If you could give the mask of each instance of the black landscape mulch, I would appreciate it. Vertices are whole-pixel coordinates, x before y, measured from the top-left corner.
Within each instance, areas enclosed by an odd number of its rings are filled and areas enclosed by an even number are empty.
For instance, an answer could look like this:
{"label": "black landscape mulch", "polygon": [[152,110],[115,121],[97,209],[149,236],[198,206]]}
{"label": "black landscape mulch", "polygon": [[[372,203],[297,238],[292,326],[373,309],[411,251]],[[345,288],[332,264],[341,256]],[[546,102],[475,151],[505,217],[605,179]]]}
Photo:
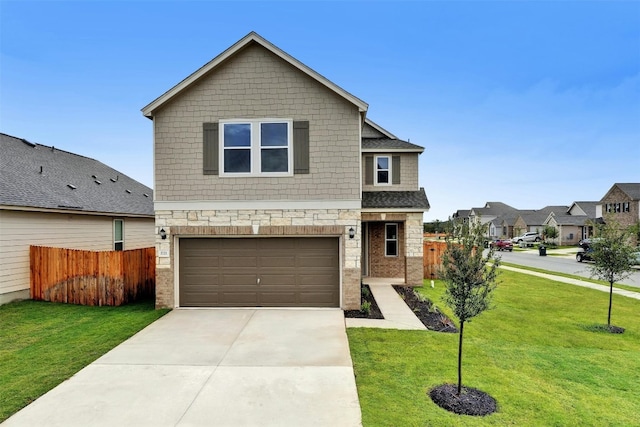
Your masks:
{"label": "black landscape mulch", "polygon": [[429,394],[434,403],[446,410],[457,414],[479,416],[488,415],[497,411],[497,403],[495,399],[486,393],[473,388],[463,387],[459,396],[457,394],[457,384],[443,384],[432,389]]}
{"label": "black landscape mulch", "polygon": [[343,315],[347,318],[356,318],[379,319],[385,319],[375,300],[368,285],[363,285],[362,288],[367,288],[362,290],[361,294],[362,296],[361,303],[368,302],[372,305],[368,313],[364,311],[360,310],[345,310]]}
{"label": "black landscape mulch", "polygon": [[430,330],[440,332],[456,333],[459,331],[449,317],[439,311],[438,309],[430,300],[418,298],[413,288],[408,286],[404,286],[394,285],[394,288],[420,321]]}

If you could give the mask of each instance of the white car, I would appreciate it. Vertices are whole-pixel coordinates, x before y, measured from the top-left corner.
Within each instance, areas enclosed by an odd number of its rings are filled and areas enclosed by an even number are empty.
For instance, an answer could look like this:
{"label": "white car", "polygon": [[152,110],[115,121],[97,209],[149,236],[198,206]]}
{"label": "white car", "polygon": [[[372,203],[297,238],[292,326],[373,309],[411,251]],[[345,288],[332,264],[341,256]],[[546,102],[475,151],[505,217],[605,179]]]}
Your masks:
{"label": "white car", "polygon": [[512,239],[512,243],[517,244],[521,242],[539,242],[541,239],[538,233],[536,232],[527,232],[519,236],[517,236]]}

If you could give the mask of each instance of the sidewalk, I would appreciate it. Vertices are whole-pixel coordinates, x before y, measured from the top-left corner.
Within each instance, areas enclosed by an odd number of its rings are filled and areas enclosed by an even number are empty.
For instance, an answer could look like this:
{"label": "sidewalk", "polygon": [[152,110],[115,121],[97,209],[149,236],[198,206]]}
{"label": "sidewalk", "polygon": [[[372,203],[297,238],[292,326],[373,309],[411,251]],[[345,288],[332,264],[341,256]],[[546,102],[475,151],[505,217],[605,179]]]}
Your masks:
{"label": "sidewalk", "polygon": [[[403,279],[383,278],[364,278],[363,283],[368,285],[385,319],[344,318],[347,329],[360,327],[411,330],[423,330],[427,329],[406,304],[393,288],[393,284],[403,284]],[[559,282],[588,288],[609,293],[609,287],[577,279],[568,278],[551,274],[535,272],[530,270],[506,266],[500,266],[499,268],[520,273],[527,274]],[[640,300],[640,292],[629,291],[613,287],[613,293],[619,295]]]}
{"label": "sidewalk", "polygon": [[368,285],[385,319],[373,319],[345,318],[345,322],[346,326],[351,328],[356,327],[380,328],[391,329],[414,330],[425,330],[427,329],[406,304],[391,285],[396,284],[404,284],[404,279],[384,278],[364,278],[363,283]]}
{"label": "sidewalk", "polygon": [[[597,284],[581,280],[559,276],[551,274],[537,272],[529,270],[506,266],[501,266],[498,268],[544,278],[555,281],[593,289],[608,293],[610,292],[609,286]],[[635,299],[640,300],[640,292],[634,292],[613,287],[613,293],[615,294]]]}

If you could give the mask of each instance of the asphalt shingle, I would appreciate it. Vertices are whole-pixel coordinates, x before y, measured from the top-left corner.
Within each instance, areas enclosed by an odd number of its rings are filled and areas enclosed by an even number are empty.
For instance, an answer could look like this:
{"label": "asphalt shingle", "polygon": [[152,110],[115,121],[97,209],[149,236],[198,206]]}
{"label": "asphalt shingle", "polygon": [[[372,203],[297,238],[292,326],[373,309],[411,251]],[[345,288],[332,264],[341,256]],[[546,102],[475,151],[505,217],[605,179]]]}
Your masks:
{"label": "asphalt shingle", "polygon": [[19,138],[0,133],[0,205],[116,214],[154,216],[153,191],[148,187],[112,168],[96,160],[40,144],[34,144]]}
{"label": "asphalt shingle", "polygon": [[362,192],[362,208],[395,208],[418,209],[428,210],[430,206],[423,187],[416,191],[391,191],[369,192]]}

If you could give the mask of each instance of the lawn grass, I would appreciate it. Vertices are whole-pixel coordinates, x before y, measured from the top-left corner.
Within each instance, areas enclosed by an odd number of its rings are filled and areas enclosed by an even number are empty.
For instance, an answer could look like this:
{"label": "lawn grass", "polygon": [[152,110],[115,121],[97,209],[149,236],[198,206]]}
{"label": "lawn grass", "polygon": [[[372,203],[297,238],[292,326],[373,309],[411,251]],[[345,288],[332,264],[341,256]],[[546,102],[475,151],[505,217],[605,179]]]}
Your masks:
{"label": "lawn grass", "polygon": [[[435,405],[426,394],[433,386],[457,382],[457,334],[446,334],[427,331],[408,331],[353,328],[347,329],[365,427],[380,426],[480,426],[492,425],[563,426],[623,426],[640,425],[640,342],[639,301],[617,295],[613,296],[612,324],[627,328],[623,335],[589,331],[592,325],[606,323],[609,294],[518,273],[503,270],[494,300],[495,308],[480,315],[465,326],[463,370],[463,384],[490,393],[498,402],[498,412],[485,417],[460,416],[448,412]],[[436,281],[435,289],[428,286],[418,289],[448,313],[440,299],[444,289],[442,282]]]}
{"label": "lawn grass", "polygon": [[[500,264],[502,266],[514,267],[519,269],[549,274],[557,276],[575,279],[591,283],[602,285],[609,287],[609,283],[602,280],[575,275],[553,271],[511,263],[501,261]],[[615,283],[614,284],[614,288],[617,288],[630,291],[636,292],[640,292],[640,288],[633,286]]]}
{"label": "lawn grass", "polygon": [[92,307],[32,301],[21,301],[0,306],[0,422],[74,374],[117,345],[165,314],[169,310],[155,310],[152,302],[135,303],[117,307]]}

